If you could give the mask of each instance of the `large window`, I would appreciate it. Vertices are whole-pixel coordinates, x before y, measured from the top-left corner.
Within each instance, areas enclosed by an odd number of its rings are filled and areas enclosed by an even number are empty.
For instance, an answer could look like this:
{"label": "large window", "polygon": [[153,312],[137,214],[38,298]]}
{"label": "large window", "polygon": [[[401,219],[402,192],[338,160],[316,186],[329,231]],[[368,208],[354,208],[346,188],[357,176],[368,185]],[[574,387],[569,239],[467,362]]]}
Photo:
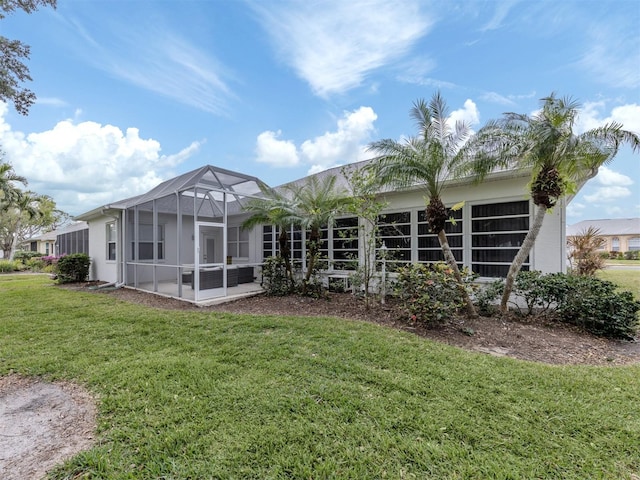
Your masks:
{"label": "large window", "polygon": [[[472,270],[482,277],[505,277],[513,260],[526,236],[529,228],[529,201],[524,201],[511,202],[481,205],[475,205],[471,207],[472,255]],[[524,262],[522,270],[529,270],[529,257]]]}
{"label": "large window", "polygon": [[359,221],[357,217],[337,219],[332,230],[332,261],[334,270],[354,270],[358,267],[359,245],[359,230],[358,223]]}
{"label": "large window", "polygon": [[380,215],[378,219],[378,237],[377,254],[379,250],[384,244],[387,250],[387,266],[392,270],[397,267],[411,262],[411,212],[390,213]]}
{"label": "large window", "polygon": [[628,241],[628,250],[631,251],[640,251],[640,237],[630,237]]}
{"label": "large window", "polygon": [[[149,224],[138,224],[138,251],[137,260],[154,260],[154,250],[153,225]],[[164,259],[164,225],[157,225],[157,259],[160,260]],[[132,242],[132,251],[135,251],[135,242]]]}
{"label": "large window", "polygon": [[227,255],[236,258],[249,258],[249,231],[237,226],[233,226],[228,228],[227,235]]}
{"label": "large window", "polygon": [[107,249],[106,256],[107,260],[114,261],[116,260],[116,237],[116,222],[110,222],[106,224],[106,243]]}
{"label": "large window", "polygon": [[[424,263],[431,263],[441,261],[445,261],[444,255],[436,234],[429,231],[425,209],[418,211],[418,230],[417,234],[418,246],[418,261]],[[450,248],[459,266],[462,267],[463,255],[463,215],[462,209],[450,212],[450,218],[445,225],[445,231]]]}

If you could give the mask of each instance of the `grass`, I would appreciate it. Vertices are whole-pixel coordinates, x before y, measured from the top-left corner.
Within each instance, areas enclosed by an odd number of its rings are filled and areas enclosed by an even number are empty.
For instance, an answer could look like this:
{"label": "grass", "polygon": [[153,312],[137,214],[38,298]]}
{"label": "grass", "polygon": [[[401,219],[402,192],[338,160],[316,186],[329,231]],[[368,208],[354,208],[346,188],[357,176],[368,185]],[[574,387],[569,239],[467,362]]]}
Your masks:
{"label": "grass", "polygon": [[607,280],[619,285],[620,289],[631,291],[636,299],[640,301],[640,269],[614,269],[608,268],[597,272],[596,276],[604,280]]}
{"label": "grass", "polygon": [[570,367],[548,366],[466,352],[378,325],[325,318],[246,316],[200,312],[165,311],[118,302],[108,296],[68,291],[52,286],[46,276],[0,276],[0,376],[11,372],[80,382],[99,398],[97,444],[56,469],[51,478],[135,479],[234,478],[240,479],[331,478],[418,478],[423,479],[506,478],[633,478],[640,470],[640,419],[636,400],[640,397],[640,367]]}

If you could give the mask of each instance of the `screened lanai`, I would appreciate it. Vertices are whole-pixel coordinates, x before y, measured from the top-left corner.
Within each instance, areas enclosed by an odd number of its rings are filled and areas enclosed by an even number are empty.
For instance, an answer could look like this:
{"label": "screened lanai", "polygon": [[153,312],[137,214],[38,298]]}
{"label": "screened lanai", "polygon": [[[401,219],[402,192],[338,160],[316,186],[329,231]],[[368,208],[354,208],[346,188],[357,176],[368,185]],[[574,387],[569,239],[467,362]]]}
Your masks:
{"label": "screened lanai", "polygon": [[165,182],[143,195],[123,201],[118,207],[124,212],[119,237],[123,239],[124,247],[119,258],[124,258],[122,276],[127,286],[199,302],[227,296],[232,288],[234,294],[256,289],[256,257],[250,254],[250,242],[245,240],[249,234],[238,227],[245,216],[242,208],[251,197],[260,196],[262,182],[257,178],[208,165]]}

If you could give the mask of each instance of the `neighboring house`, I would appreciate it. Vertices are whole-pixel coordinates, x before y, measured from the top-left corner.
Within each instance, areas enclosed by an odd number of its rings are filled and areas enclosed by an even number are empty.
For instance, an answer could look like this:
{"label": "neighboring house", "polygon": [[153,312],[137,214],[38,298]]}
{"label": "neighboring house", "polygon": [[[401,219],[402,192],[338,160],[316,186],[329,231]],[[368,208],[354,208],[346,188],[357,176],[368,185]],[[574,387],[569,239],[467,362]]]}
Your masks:
{"label": "neighboring house", "polygon": [[33,237],[21,243],[20,248],[23,250],[40,253],[46,256],[55,254],[56,234],[54,230],[41,235]]}
{"label": "neighboring house", "polygon": [[579,235],[590,227],[597,229],[601,237],[605,239],[605,243],[600,250],[604,252],[617,252],[624,253],[628,251],[640,251],[640,218],[628,218],[626,219],[611,219],[585,220],[575,224],[567,226],[567,238]]}
{"label": "neighboring house", "polygon": [[[251,287],[254,279],[260,277],[259,267],[265,258],[277,253],[276,228],[268,225],[247,231],[240,227],[248,215],[241,209],[249,198],[260,195],[260,182],[257,178],[211,166],[205,166],[162,183],[146,194],[102,206],[78,216],[78,220],[86,221],[89,228],[89,254],[92,260],[91,278],[198,302],[232,294]],[[449,206],[464,200],[464,207],[455,213],[456,222],[447,227],[451,248],[460,263],[487,279],[504,276],[527,233],[534,210],[527,188],[529,175],[516,172],[500,172],[491,175],[480,186],[468,181],[454,181],[443,193],[443,201]],[[424,216],[425,205],[424,190],[417,188],[385,192],[379,196],[389,204],[380,220],[380,238],[388,249],[390,260],[395,263],[432,262],[442,259],[437,237],[429,233]],[[539,270],[545,273],[564,271],[566,254],[565,237],[565,204],[562,200],[546,218],[535,246],[523,269]],[[359,258],[363,247],[359,238],[352,236],[360,222],[358,218],[345,216],[332,228],[324,230],[322,250],[327,259],[325,275],[345,276]],[[305,266],[305,232],[291,228],[292,256]],[[316,175],[337,175],[344,185],[340,167]]]}

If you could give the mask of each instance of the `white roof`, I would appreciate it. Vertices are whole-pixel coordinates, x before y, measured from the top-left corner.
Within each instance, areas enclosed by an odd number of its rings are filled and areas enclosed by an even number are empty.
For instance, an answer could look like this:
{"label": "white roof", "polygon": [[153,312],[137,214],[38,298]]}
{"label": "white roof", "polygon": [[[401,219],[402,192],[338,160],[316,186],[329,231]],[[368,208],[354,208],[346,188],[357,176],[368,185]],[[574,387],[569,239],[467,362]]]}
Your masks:
{"label": "white roof", "polygon": [[577,235],[590,227],[596,228],[600,231],[600,235],[610,236],[613,235],[640,235],[640,218],[626,218],[624,219],[607,219],[585,220],[572,225],[568,225],[566,229],[566,236],[572,236]]}

